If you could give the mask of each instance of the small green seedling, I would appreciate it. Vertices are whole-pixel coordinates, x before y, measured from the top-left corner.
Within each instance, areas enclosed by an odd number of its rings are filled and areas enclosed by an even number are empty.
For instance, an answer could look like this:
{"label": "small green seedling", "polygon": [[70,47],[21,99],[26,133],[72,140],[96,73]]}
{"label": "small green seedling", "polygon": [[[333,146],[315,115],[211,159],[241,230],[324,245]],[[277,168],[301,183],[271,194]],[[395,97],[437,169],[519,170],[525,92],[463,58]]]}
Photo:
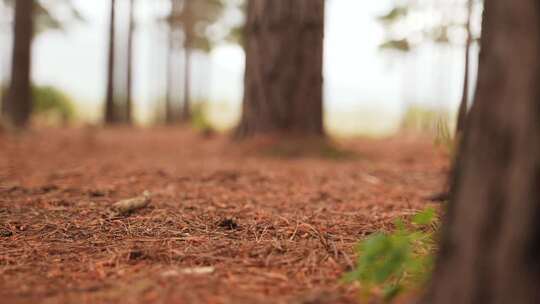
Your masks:
{"label": "small green seedling", "polygon": [[436,215],[434,210],[430,208],[414,215],[408,225],[401,219],[395,222],[395,231],[388,233],[377,233],[360,242],[357,246],[357,264],[355,269],[345,275],[344,280],[348,282],[358,282],[361,287],[361,297],[365,302],[376,293],[380,294],[386,302],[390,302],[403,291],[418,288],[429,278],[433,267],[433,257],[435,249],[434,239]]}

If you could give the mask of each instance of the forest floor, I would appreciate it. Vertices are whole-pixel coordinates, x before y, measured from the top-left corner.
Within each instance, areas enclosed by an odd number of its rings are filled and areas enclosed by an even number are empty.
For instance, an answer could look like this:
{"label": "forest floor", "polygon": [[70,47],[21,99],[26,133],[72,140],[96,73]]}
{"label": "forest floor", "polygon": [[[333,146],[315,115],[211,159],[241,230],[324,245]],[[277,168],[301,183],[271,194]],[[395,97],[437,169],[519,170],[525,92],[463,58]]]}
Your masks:
{"label": "forest floor", "polygon": [[[47,129],[16,135],[0,134],[0,303],[358,303],[357,286],[341,284],[340,278],[354,263],[354,244],[372,232],[389,230],[396,218],[409,215],[431,204],[425,198],[444,187],[448,158],[434,147],[432,140],[417,136],[405,136],[382,139],[352,139],[339,141],[339,145],[351,153],[324,153],[303,158],[296,157],[286,149],[275,149],[263,142],[237,143],[222,135],[207,138],[186,129],[111,129],[83,128],[64,130]],[[127,215],[117,215],[109,208],[117,201],[138,196],[146,189],[152,193],[151,205]]]}

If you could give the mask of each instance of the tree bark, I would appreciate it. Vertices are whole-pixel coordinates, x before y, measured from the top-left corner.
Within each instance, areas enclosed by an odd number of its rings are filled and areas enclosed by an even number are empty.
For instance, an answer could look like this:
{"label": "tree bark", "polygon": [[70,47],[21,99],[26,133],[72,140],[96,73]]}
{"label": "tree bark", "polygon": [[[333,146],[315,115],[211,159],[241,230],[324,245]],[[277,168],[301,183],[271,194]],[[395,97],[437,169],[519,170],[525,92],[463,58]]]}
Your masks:
{"label": "tree bark", "polygon": [[456,130],[456,134],[461,134],[464,130],[469,104],[469,98],[470,58],[470,51],[472,43],[471,23],[473,4],[473,0],[468,0],[467,9],[467,15],[466,29],[467,35],[465,49],[465,54],[464,79],[462,97],[459,108],[458,115],[457,125]]}
{"label": "tree bark", "polygon": [[7,96],[3,105],[3,112],[7,121],[15,127],[22,128],[26,127],[30,119],[32,108],[31,76],[32,46],[32,42],[34,26],[33,17],[33,12],[34,0],[16,0],[15,5],[14,38],[11,71],[11,81]]}
{"label": "tree bark", "polygon": [[248,14],[246,28],[246,66],[243,111],[241,121],[237,130],[237,136],[243,137],[267,133],[284,133],[305,136],[320,136],[324,135],[323,124],[323,116],[322,90],[323,80],[322,73],[324,25],[324,0],[249,0],[248,5]]}
{"label": "tree bark", "polygon": [[456,303],[464,304],[491,303],[538,303],[540,295],[540,173],[540,86],[540,4],[537,0],[501,1],[486,1],[485,5],[478,85],[474,103],[469,114],[454,176],[454,189],[443,227],[440,251],[430,287],[423,303],[437,304]]}
{"label": "tree bark", "polygon": [[115,99],[115,41],[115,33],[116,11],[116,0],[111,0],[110,13],[109,40],[108,63],[107,78],[107,87],[105,109],[105,124],[113,124],[118,122],[118,111]]}
{"label": "tree bark", "polygon": [[128,52],[127,61],[127,81],[126,108],[125,119],[126,123],[131,124],[133,117],[133,99],[132,95],[133,85],[133,48],[135,25],[135,19],[134,15],[135,11],[135,0],[130,0],[129,22],[128,35],[128,47],[127,54]]}

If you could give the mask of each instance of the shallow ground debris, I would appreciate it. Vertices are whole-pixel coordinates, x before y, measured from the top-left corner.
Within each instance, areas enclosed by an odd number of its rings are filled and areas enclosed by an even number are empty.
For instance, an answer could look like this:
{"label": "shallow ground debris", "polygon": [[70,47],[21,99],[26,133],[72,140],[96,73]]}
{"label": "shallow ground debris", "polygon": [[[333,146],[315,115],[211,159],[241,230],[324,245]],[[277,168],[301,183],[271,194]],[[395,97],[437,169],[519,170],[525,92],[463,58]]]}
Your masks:
{"label": "shallow ground debris", "polygon": [[237,223],[234,219],[228,218],[222,220],[218,223],[219,227],[224,228],[229,230],[233,230],[238,228],[239,227]]}
{"label": "shallow ground debris", "polygon": [[[431,204],[424,198],[444,188],[448,160],[443,154],[435,151],[431,140],[415,137],[391,138],[382,140],[358,139],[340,142],[363,157],[338,162],[315,157],[284,160],[245,152],[257,150],[249,144],[232,143],[225,135],[206,140],[195,133],[179,129],[126,130],[125,129],[96,130],[90,146],[80,130],[37,130],[17,138],[0,136],[0,231],[4,231],[0,241],[0,296],[4,303],[217,303],[221,304],[268,303],[357,303],[357,287],[343,284],[339,280],[354,260],[354,246],[360,238],[377,231],[391,230],[396,218],[412,214]],[[127,216],[109,217],[111,202],[139,196],[146,190],[152,192],[152,204]],[[199,269],[214,267],[212,274],[192,275],[181,273],[182,269]],[[55,184],[59,190],[49,191],[8,190],[10,185],[16,185],[21,189],[39,189]],[[235,219],[236,229],[225,229],[218,224],[225,219]],[[106,189],[106,195],[90,196],[87,189]]]}
{"label": "shallow ground debris", "polygon": [[134,198],[122,200],[117,202],[112,205],[112,209],[119,215],[125,215],[147,206],[151,203],[151,195],[150,191],[145,190],[142,195]]}

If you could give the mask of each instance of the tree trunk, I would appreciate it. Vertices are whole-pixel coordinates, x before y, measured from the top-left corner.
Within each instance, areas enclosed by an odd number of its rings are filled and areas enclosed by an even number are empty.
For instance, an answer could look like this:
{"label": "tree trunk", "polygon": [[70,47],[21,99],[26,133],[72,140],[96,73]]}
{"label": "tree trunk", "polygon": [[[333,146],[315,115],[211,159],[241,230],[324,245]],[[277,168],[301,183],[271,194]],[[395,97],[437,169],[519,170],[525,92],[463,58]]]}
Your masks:
{"label": "tree trunk", "polygon": [[[185,42],[184,51],[184,57],[185,55],[184,64],[184,97],[182,111],[181,115],[182,115],[181,119],[184,121],[187,121],[191,119],[191,79],[192,51],[190,42]],[[188,41],[187,34],[185,41]]]}
{"label": "tree trunk", "polygon": [[478,85],[474,103],[469,114],[454,176],[454,189],[443,227],[440,251],[432,282],[423,303],[437,304],[456,303],[464,304],[491,303],[538,303],[540,296],[540,181],[540,90],[540,56],[540,3],[535,0],[514,1],[510,0],[486,1],[485,5]]}
{"label": "tree trunk", "polygon": [[181,18],[184,36],[183,44],[184,58],[184,66],[183,103],[181,115],[181,120],[185,122],[191,119],[191,77],[192,55],[193,48],[192,43],[194,37],[192,37],[194,30],[194,21],[192,0],[184,0],[183,3],[184,3]]}
{"label": "tree trunk", "polygon": [[237,136],[242,137],[267,133],[284,133],[305,136],[323,136],[322,74],[324,23],[324,0],[249,0],[248,5],[248,15],[246,27],[246,65],[243,112],[240,124],[237,130]]}
{"label": "tree trunk", "polygon": [[128,47],[127,54],[128,52],[127,61],[127,81],[126,108],[126,112],[125,117],[126,123],[131,124],[132,122],[133,108],[132,110],[133,102],[132,98],[133,82],[133,45],[135,25],[134,15],[135,11],[135,0],[130,0],[129,22],[128,37]]}
{"label": "tree trunk", "polygon": [[466,25],[467,38],[465,48],[465,62],[464,79],[462,97],[459,108],[458,115],[457,125],[456,130],[456,134],[461,134],[464,130],[469,104],[469,96],[470,56],[470,51],[472,43],[471,23],[473,4],[473,0],[468,0],[467,14],[468,14]]}
{"label": "tree trunk", "polygon": [[8,94],[3,105],[3,112],[9,123],[16,127],[21,128],[26,127],[30,119],[32,108],[31,76],[32,46],[32,41],[34,25],[33,22],[33,12],[34,0],[17,0],[15,4],[14,39],[11,70],[11,83],[8,90]]}
{"label": "tree trunk", "polygon": [[175,52],[174,47],[174,27],[171,22],[169,25],[167,58],[167,62],[166,73],[167,71],[166,80],[166,89],[165,112],[165,124],[171,124],[174,122],[173,107],[172,105],[173,101],[173,82],[174,78],[173,67],[173,57]]}
{"label": "tree trunk", "polygon": [[109,40],[108,63],[108,74],[106,99],[105,110],[105,123],[109,124],[118,123],[118,116],[115,99],[115,87],[114,83],[115,68],[115,33],[116,11],[116,0],[111,0],[110,15]]}
{"label": "tree trunk", "polygon": [[[7,60],[9,60],[6,51],[4,47],[0,47],[0,104],[0,123],[1,125],[2,108],[5,101],[8,86],[7,75],[9,75]],[[9,20],[9,15],[6,8],[6,4],[0,1],[0,17],[4,20]],[[0,26],[3,28],[5,27],[7,28],[10,22],[4,21],[4,22],[0,22]]]}
{"label": "tree trunk", "polygon": [[165,119],[167,124],[172,124],[177,122],[181,119],[181,115],[180,111],[178,98],[180,94],[177,89],[182,87],[177,84],[179,71],[177,61],[181,44],[178,38],[180,24],[179,20],[183,8],[182,1],[178,0],[171,0],[171,9],[169,19],[169,33],[167,67],[167,92],[165,110]]}

